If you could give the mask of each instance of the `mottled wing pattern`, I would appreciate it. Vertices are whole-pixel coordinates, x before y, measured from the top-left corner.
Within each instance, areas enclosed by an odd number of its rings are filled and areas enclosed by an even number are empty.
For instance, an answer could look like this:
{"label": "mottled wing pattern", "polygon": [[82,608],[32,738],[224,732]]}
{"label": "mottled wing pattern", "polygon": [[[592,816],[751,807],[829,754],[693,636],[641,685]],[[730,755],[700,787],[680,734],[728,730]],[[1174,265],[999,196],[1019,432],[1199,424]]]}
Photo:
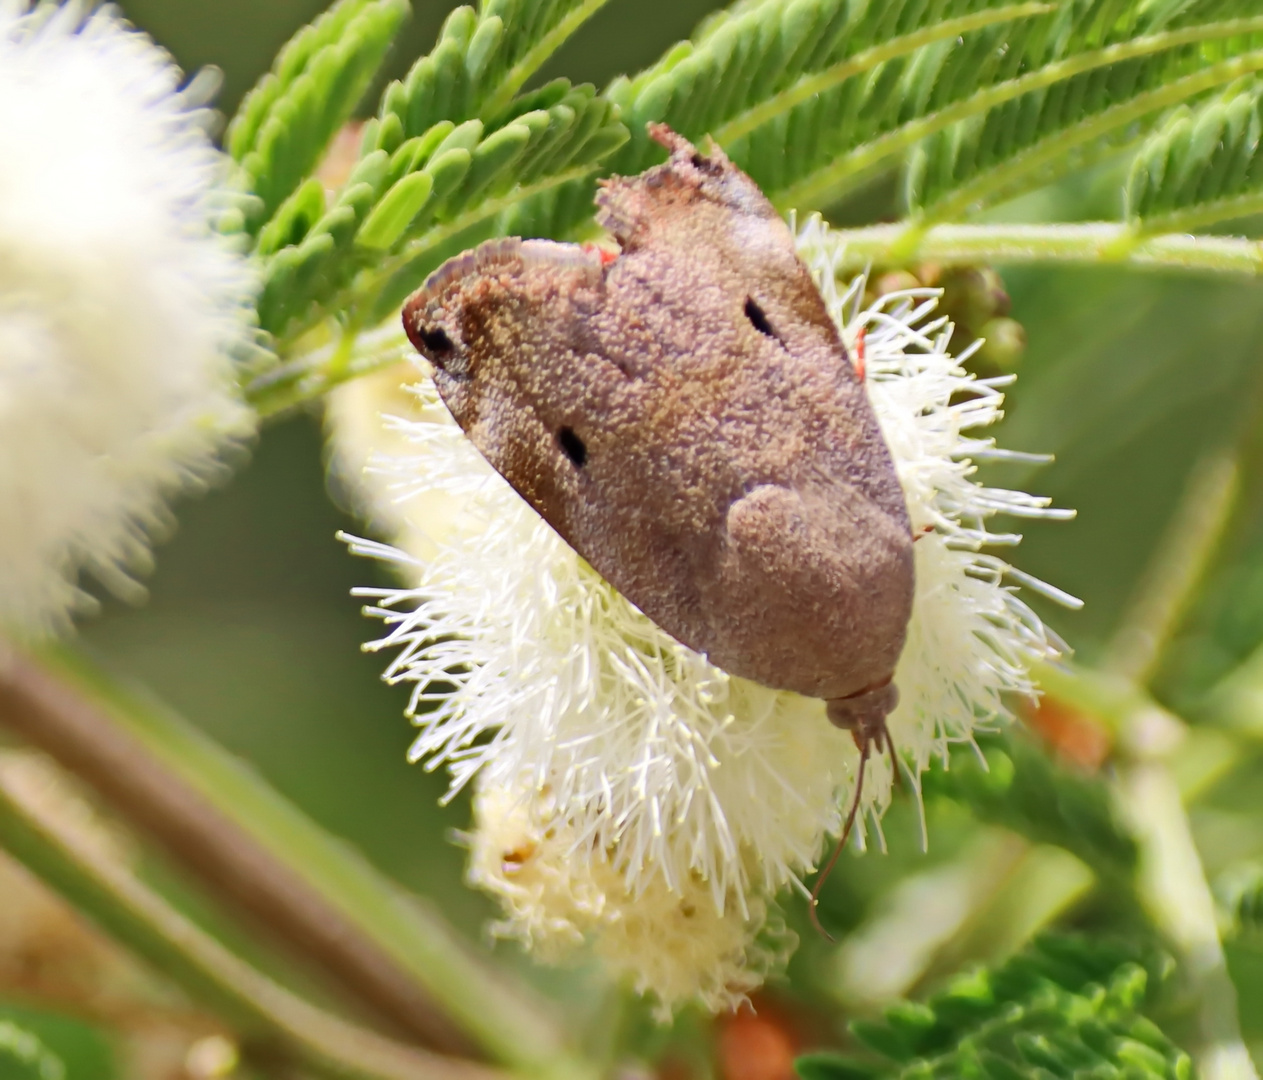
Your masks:
{"label": "mottled wing pattern", "polygon": [[869,404],[817,289],[795,253],[790,232],[755,185],[717,150],[706,156],[662,128],[654,134],[672,150],[670,161],[637,177],[607,180],[598,198],[601,220],[619,246],[617,257],[549,241],[494,240],[443,265],[407,303],[403,320],[413,344],[433,363],[440,393],[453,415],[485,457],[605,578],[668,632],[734,674],[820,698],[842,698],[889,680],[903,643],[913,592],[911,537],[901,490]]}

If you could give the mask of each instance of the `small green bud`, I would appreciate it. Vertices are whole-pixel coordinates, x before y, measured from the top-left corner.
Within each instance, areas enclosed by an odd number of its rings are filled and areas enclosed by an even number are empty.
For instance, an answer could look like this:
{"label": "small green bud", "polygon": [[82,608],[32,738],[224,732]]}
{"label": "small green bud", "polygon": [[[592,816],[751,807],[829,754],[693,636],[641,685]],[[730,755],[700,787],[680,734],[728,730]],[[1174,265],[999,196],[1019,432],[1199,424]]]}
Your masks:
{"label": "small green bud", "polygon": [[1010,300],[999,275],[989,267],[960,266],[943,271],[940,283],[945,292],[940,307],[965,331],[974,336],[981,336],[980,329],[991,319],[1006,315],[1010,307]]}
{"label": "small green bud", "polygon": [[982,326],[979,336],[986,339],[978,354],[979,361],[1007,372],[1018,366],[1026,349],[1027,337],[1024,327],[1016,320],[1006,317],[992,319]]}
{"label": "small green bud", "polygon": [[881,274],[873,284],[873,291],[877,297],[904,290],[922,287],[922,283],[910,272],[906,270],[893,270]]}

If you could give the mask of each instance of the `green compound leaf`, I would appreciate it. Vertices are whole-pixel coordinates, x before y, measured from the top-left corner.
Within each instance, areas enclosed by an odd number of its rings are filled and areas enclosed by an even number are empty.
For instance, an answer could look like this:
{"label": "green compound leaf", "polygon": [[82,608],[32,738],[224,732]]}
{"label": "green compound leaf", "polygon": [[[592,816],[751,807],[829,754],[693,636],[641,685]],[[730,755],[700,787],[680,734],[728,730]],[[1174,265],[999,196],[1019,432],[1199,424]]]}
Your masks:
{"label": "green compound leaf", "polygon": [[1240,84],[1194,109],[1180,108],[1144,142],[1133,159],[1126,190],[1128,215],[1140,233],[1184,232],[1220,221],[1263,212],[1263,90],[1263,81],[1255,80]]}
{"label": "green compound leaf", "polygon": [[515,232],[506,225],[514,207],[535,195],[589,174],[599,162],[626,141],[627,133],[612,104],[588,87],[566,87],[562,98],[550,107],[511,115],[503,126],[477,141],[464,159],[434,160],[426,169],[449,171],[435,180],[435,190],[423,210],[392,246],[396,256],[379,264],[359,292],[372,298],[363,318],[370,324],[388,316],[441,260],[497,232]]}
{"label": "green compound leaf", "polygon": [[[775,128],[774,137],[758,147],[780,158],[786,151],[785,133],[778,128],[794,110],[820,97],[869,78],[875,70],[935,43],[950,42],[989,26],[1010,31],[1022,21],[1052,11],[1055,1],[1029,0],[997,5],[993,0],[885,0],[866,4],[840,0],[765,0],[737,4],[704,20],[691,40],[676,44],[660,61],[634,78],[618,78],[606,93],[618,104],[632,140],[609,164],[611,170],[629,176],[662,159],[663,151],[647,137],[646,122],[661,121],[695,141],[709,134],[730,150],[752,132]],[[525,235],[563,236],[591,216],[591,183],[548,194],[520,208],[510,228]],[[750,154],[737,154],[737,162],[757,177]]]}
{"label": "green compound leaf", "polygon": [[[325,207],[312,180],[288,194],[260,235],[257,253],[264,257],[264,288],[259,307],[262,327],[287,345],[339,308],[348,326],[363,326],[386,317],[458,239],[471,244],[491,232],[496,218],[521,200],[590,173],[597,163],[627,140],[614,106],[588,86],[575,87],[562,78],[518,97],[520,86],[573,30],[605,0],[488,0],[479,9],[459,8],[448,17],[434,50],[385,91],[378,116],[364,125],[359,164],[335,200]],[[324,18],[345,35],[347,23],[338,6]],[[287,71],[302,64],[291,60],[277,68]],[[325,26],[324,19],[311,28],[311,35]]]}
{"label": "green compound leaf", "polygon": [[0,1077],[4,1080],[63,1080],[66,1074],[65,1064],[35,1035],[11,1020],[0,1018]]}
{"label": "green compound leaf", "polygon": [[[615,108],[589,86],[572,87],[562,81],[521,99],[498,127],[490,128],[477,118],[455,125],[448,119],[398,144],[390,155],[383,147],[366,152],[332,206],[304,233],[299,227],[316,203],[301,188],[277,214],[276,234],[287,232],[291,246],[276,250],[265,266],[265,287],[260,306],[261,325],[278,338],[303,332],[326,311],[345,302],[354,318],[369,325],[387,316],[448,251],[448,242],[458,236],[475,243],[482,235],[467,235],[472,228],[490,229],[496,217],[523,198],[590,172],[597,162],[627,139],[626,129],[617,121]],[[365,149],[379,142],[380,127],[365,132]],[[545,104],[552,98],[550,107],[516,111],[519,105]],[[270,245],[273,234],[271,224],[265,232]]]}
{"label": "green compound leaf", "polygon": [[421,135],[443,120],[458,122],[474,118],[495,121],[512,106],[514,98],[531,75],[588,18],[608,0],[485,0],[477,11],[470,7],[457,8],[447,18],[433,52],[417,61],[404,79],[390,84],[383,98],[377,145],[393,150],[391,142]]}
{"label": "green compound leaf", "polygon": [[[1128,4],[1096,39],[1090,31],[1105,2],[1069,4],[1074,16],[1063,35],[1055,35],[1039,56],[1030,56],[1024,72],[1008,82],[984,88],[923,118],[910,128],[935,127],[911,154],[906,173],[906,198],[921,224],[962,218],[973,211],[1045,183],[1087,163],[1154,126],[1169,108],[1263,69],[1263,20],[1244,3],[1208,0],[1187,5],[1172,18],[1172,6]],[[889,147],[906,140],[907,127],[901,137],[894,130],[884,139]],[[834,165],[835,176],[847,170]]]}
{"label": "green compound leaf", "polygon": [[355,266],[347,256],[353,246],[354,238],[382,193],[389,169],[389,156],[383,151],[376,151],[358,162],[339,195],[298,243],[281,249],[265,262],[264,286],[258,305],[260,326],[275,336],[292,320],[309,309],[311,305],[330,295],[354,272]]}
{"label": "green compound leaf", "polygon": [[1141,1013],[1149,985],[1170,967],[1165,958],[1114,940],[1046,935],[1000,967],[959,976],[925,1003],[901,1002],[886,1010],[881,1020],[852,1023],[854,1037],[885,1061],[862,1060],[837,1054],[817,1054],[799,1059],[795,1066],[803,1080],[880,1080],[963,1077],[1003,1080],[1046,1080],[1050,1077],[1190,1080],[1191,1060]]}
{"label": "green compound leaf", "polygon": [[1131,893],[1131,882],[1138,858],[1137,844],[1116,816],[1109,790],[1101,779],[1057,764],[1028,736],[1015,731],[979,736],[976,751],[971,747],[954,751],[948,768],[933,768],[924,775],[923,788],[926,797],[941,796],[966,805],[979,819],[1008,828],[1038,842],[1060,846],[1085,862],[1120,900]]}
{"label": "green compound leaf", "polygon": [[[952,218],[971,207],[1040,183],[1072,164],[1071,151],[1110,137],[1178,102],[1242,75],[1241,64],[1216,65],[1247,54],[1242,22],[1214,18],[1230,5],[1214,0],[1184,5],[1177,19],[1169,16],[1173,7],[1115,0],[1068,0],[1050,14],[980,31],[958,43],[940,42],[800,106],[784,120],[782,129],[754,132],[748,146],[734,149],[754,163],[777,137],[787,143],[786,161],[759,178],[784,204],[806,208],[824,205],[846,194],[878,170],[899,164],[915,147],[906,185],[909,202],[927,218]],[[1247,22],[1257,33],[1263,26],[1257,18]]]}
{"label": "green compound leaf", "polygon": [[347,121],[377,72],[398,29],[410,10],[407,0],[341,0],[313,23],[302,30],[281,50],[272,69],[244,99],[226,134],[226,147],[243,168],[251,188],[260,201],[249,223],[256,229],[269,220],[281,204],[315,168],[336,131]]}
{"label": "green compound leaf", "polygon": [[838,0],[799,0],[789,5],[768,1],[708,20],[691,41],[675,47],[655,66],[632,80],[618,80],[609,90],[632,130],[632,144],[611,163],[616,172],[638,172],[658,154],[643,131],[646,120],[662,120],[693,139],[711,132],[779,205],[807,210],[847,196],[877,171],[897,167],[916,149],[909,173],[908,196],[926,215],[947,216],[1033,185],[1076,163],[1073,151],[1118,141],[1171,106],[1263,67],[1263,22],[1245,0],[1196,0],[1187,4],[1145,4],[1135,0],[1065,0],[1051,5],[982,3],[963,0],[900,0],[887,4],[847,5]]}
{"label": "green compound leaf", "polygon": [[[1135,0],[1061,0],[1057,2],[996,4],[993,0],[901,0],[883,4],[849,4],[842,0],[764,1],[712,17],[654,66],[635,78],[615,80],[608,91],[631,130],[631,143],[609,163],[615,172],[636,173],[662,156],[645,132],[646,121],[662,121],[694,140],[711,133],[779,206],[810,211],[849,195],[879,172],[907,164],[906,196],[922,222],[958,219],[974,208],[1036,186],[1135,135],[1175,105],[1263,68],[1263,21],[1245,0],[1197,0],[1184,4],[1148,4]],[[582,220],[561,210],[583,203],[556,192],[522,219],[540,233],[571,229]]]}
{"label": "green compound leaf", "polygon": [[709,133],[727,147],[793,113],[795,109],[886,69],[890,61],[922,54],[927,48],[948,49],[963,35],[971,42],[976,31],[991,26],[1002,38],[1021,33],[1024,22],[1052,11],[1054,4],[1033,2],[998,4],[984,0],[897,0],[887,3],[854,4],[839,0],[794,0],[790,3],[765,2],[706,20],[692,41],[674,47],[657,65],[632,80],[617,80],[609,95],[619,103],[633,132],[633,142],[616,163],[624,171],[638,171],[661,155],[643,131],[647,121],[663,121],[693,139]]}

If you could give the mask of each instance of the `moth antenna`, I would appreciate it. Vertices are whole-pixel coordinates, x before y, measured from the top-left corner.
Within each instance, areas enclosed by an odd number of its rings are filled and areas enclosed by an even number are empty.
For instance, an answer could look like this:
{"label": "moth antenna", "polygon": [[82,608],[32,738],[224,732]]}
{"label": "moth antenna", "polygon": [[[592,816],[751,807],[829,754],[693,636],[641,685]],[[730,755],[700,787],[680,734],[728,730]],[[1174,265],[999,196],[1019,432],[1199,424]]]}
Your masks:
{"label": "moth antenna", "polygon": [[809,908],[809,914],[811,922],[816,931],[829,941],[833,943],[836,939],[824,929],[818,918],[818,905],[820,892],[831,873],[852,831],[860,804],[867,764],[873,743],[872,737],[866,737],[861,748],[856,784],[850,807],[840,836],[829,859],[818,875],[811,892]]}
{"label": "moth antenna", "polygon": [[887,726],[882,722],[882,733],[885,743],[885,749],[889,754],[894,785],[902,791],[904,783],[900,766],[900,761],[897,755]]}

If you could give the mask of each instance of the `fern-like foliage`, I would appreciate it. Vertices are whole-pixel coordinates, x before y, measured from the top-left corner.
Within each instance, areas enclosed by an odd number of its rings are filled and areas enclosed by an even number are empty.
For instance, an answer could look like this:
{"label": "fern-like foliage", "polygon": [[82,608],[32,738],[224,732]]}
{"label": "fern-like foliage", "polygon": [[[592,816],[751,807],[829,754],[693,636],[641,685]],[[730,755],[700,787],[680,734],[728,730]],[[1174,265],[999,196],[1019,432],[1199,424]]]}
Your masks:
{"label": "fern-like foliage", "polygon": [[[797,108],[858,81],[897,60],[989,27],[1012,29],[1018,22],[1052,10],[1055,0],[1027,0],[998,4],[991,0],[891,0],[881,3],[855,3],[851,0],[762,0],[738,3],[705,19],[691,40],[676,44],[660,61],[636,77],[616,79],[605,93],[618,104],[632,135],[629,144],[607,163],[612,171],[630,175],[661,159],[661,149],[647,137],[646,123],[660,120],[695,141],[710,134],[736,155],[739,164],[762,182],[767,179],[751,166],[752,156],[742,152],[744,135],[776,125]],[[530,235],[563,235],[591,213],[591,186],[560,192],[521,208],[505,230]],[[779,127],[772,134],[773,156],[780,159],[789,151]]]}
{"label": "fern-like foliage", "polygon": [[516,92],[563,39],[605,0],[489,0],[480,9],[458,8],[445,22],[434,50],[385,91],[378,115],[363,127],[359,160],[337,195],[327,203],[322,185],[313,178],[297,184],[260,231],[256,251],[264,260],[265,284],[259,308],[261,326],[278,338],[291,340],[321,320],[325,312],[339,308],[350,326],[370,325],[387,316],[441,258],[491,232],[495,217],[522,199],[584,175],[628,138],[612,104],[588,86],[575,87],[562,78],[523,95]]}
{"label": "fern-like foliage", "polygon": [[1109,790],[1101,779],[1055,763],[1031,737],[1016,731],[978,737],[977,742],[983,761],[972,747],[955,750],[947,768],[935,768],[924,775],[923,788],[926,797],[945,797],[969,807],[979,819],[1011,829],[1037,842],[1059,846],[1080,858],[1121,898],[1129,894],[1138,856],[1137,844],[1118,819]]}
{"label": "fern-like foliage", "polygon": [[420,135],[442,120],[457,122],[477,118],[492,122],[507,108],[530,76],[580,24],[608,0],[486,0],[477,11],[469,7],[456,8],[444,23],[434,50],[412,67],[405,79],[388,87],[383,100],[382,121],[390,126],[385,141],[395,141],[393,122],[404,138]]}
{"label": "fern-like foliage", "polygon": [[65,1065],[37,1036],[10,1020],[0,1018],[0,1076],[7,1080],[63,1080],[66,1074]]}
{"label": "fern-like foliage", "polygon": [[[1048,3],[998,3],[994,0],[907,0],[862,4],[834,0],[747,3],[705,20],[691,40],[675,46],[654,66],[634,78],[616,80],[608,90],[631,130],[631,142],[609,165],[617,172],[639,172],[660,153],[643,132],[647,121],[663,121],[694,140],[710,133],[779,205],[806,210],[822,207],[849,194],[875,173],[906,165],[908,203],[923,221],[964,216],[967,211],[1029,188],[1153,126],[1169,108],[1263,68],[1263,21],[1246,0],[1197,0],[1146,4],[1133,0],[1052,0]],[[560,204],[584,205],[559,194],[523,212],[519,224],[542,234],[575,226]]]}
{"label": "fern-like foliage", "polygon": [[256,228],[265,223],[318,163],[335,132],[345,123],[367,89],[409,9],[408,0],[342,0],[300,32],[280,51],[271,71],[248,93],[227,131],[226,148],[240,164],[259,204],[247,222]]}
{"label": "fern-like foliage", "polygon": [[764,3],[706,20],[693,40],[674,48],[653,68],[632,80],[617,80],[608,93],[622,107],[633,132],[633,142],[615,164],[626,171],[639,171],[660,152],[643,134],[647,121],[664,120],[691,138],[709,134],[728,146],[748,133],[894,59],[918,54],[984,28],[1004,26],[1004,33],[1015,33],[1023,20],[1052,9],[1045,3],[997,4],[983,0],[898,0],[892,3],[853,4],[840,0],[795,0],[790,4]]}
{"label": "fern-like foliage", "polygon": [[1126,192],[1128,214],[1139,230],[1147,232],[1181,231],[1263,210],[1263,83],[1255,81],[1234,87],[1194,109],[1180,108],[1145,141],[1133,159]]}
{"label": "fern-like foliage", "polygon": [[1048,1080],[1053,1077],[1188,1080],[1192,1073],[1190,1059],[1141,1013],[1153,975],[1163,973],[1162,959],[1121,943],[1049,934],[997,969],[959,976],[925,1003],[903,1002],[887,1010],[880,1021],[852,1023],[853,1035],[881,1058],[875,1060],[818,1053],[799,1059],[796,1069],[803,1080],[879,1080],[970,1077],[979,1080]]}
{"label": "fern-like foliage", "polygon": [[[1170,107],[1263,68],[1263,19],[1232,19],[1244,5],[1213,0],[1183,6],[1080,2],[1066,8],[1064,32],[1054,34],[1011,85],[994,88],[1007,99],[933,134],[918,145],[907,168],[906,199],[924,221],[957,219],[978,208],[1047,181],[1157,123]],[[970,111],[986,94],[961,102],[960,111]]]}

